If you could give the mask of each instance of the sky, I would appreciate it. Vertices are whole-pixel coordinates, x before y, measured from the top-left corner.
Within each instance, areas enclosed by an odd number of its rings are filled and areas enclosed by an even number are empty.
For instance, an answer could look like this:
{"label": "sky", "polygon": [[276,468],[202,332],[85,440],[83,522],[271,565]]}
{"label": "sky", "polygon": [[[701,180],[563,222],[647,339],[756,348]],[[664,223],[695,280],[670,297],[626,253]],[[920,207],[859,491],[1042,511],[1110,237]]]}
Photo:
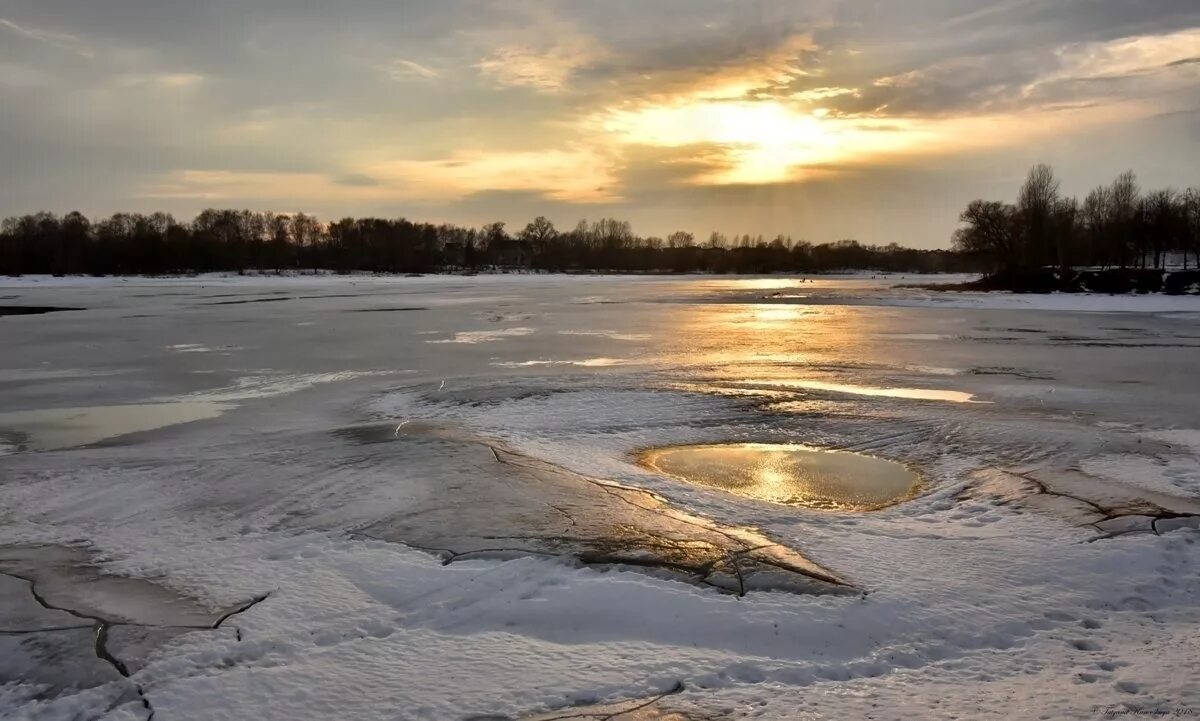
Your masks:
{"label": "sky", "polygon": [[537,214],[570,228],[581,218],[629,219],[639,234],[782,234],[819,243],[853,237],[865,243],[947,247],[961,208],[973,198],[1012,199],[1026,170],[1037,161],[1054,165],[1068,193],[1080,194],[1132,167],[1147,187],[1200,187],[1200,1],[1177,0],[341,0],[0,0],[0,214],[79,209],[89,214],[166,210],[185,220],[207,206],[310,213],[327,219],[366,214],[473,225],[501,220],[518,229]]}

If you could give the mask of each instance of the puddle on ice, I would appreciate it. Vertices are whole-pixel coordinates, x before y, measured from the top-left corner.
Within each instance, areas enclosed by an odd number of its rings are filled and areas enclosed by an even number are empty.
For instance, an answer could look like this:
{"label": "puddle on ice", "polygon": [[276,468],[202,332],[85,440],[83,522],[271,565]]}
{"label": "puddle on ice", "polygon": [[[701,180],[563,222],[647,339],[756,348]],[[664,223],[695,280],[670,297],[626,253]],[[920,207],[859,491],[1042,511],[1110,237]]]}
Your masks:
{"label": "puddle on ice", "polygon": [[122,405],[36,410],[0,413],[0,430],[8,430],[20,438],[19,447],[29,451],[49,451],[88,445],[125,435],[216,417],[231,407],[220,403],[197,401]]}
{"label": "puddle on ice", "polygon": [[910,497],[920,484],[919,477],[905,466],[895,462],[854,453],[826,450],[800,445],[774,444],[732,444],[722,445],[669,447],[644,451],[638,461],[647,468],[685,481],[718,488],[757,499],[824,510],[869,511],[881,509]]}

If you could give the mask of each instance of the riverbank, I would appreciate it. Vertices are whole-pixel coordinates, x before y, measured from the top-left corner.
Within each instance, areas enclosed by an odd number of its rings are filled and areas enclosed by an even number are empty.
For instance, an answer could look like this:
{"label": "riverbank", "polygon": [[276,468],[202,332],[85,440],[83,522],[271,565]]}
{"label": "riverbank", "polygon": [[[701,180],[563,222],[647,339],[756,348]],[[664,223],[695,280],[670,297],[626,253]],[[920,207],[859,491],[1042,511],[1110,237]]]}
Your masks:
{"label": "riverbank", "polygon": [[1086,269],[1062,271],[1048,269],[1027,273],[986,275],[974,281],[950,284],[911,284],[896,287],[940,291],[977,292],[1002,291],[1020,293],[1085,293],[1111,295],[1134,294],[1200,295],[1200,270],[1126,269]]}

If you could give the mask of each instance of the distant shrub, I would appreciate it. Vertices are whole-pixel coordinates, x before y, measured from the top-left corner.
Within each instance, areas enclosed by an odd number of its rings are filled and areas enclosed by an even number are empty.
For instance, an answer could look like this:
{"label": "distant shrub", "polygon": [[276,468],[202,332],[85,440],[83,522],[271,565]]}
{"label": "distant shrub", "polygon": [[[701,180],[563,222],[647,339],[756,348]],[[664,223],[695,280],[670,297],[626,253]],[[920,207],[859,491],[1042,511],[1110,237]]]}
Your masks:
{"label": "distant shrub", "polygon": [[1167,294],[1173,295],[1192,294],[1200,294],[1200,270],[1191,270],[1187,271],[1179,271],[1168,274],[1164,284],[1163,291]]}

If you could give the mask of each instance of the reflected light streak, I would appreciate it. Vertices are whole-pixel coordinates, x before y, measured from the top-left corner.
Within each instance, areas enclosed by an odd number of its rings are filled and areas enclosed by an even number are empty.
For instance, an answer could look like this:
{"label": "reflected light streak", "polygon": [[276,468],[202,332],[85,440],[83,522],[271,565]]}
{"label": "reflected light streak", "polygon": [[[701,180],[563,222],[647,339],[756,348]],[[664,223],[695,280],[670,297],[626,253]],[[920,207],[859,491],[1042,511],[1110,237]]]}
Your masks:
{"label": "reflected light streak", "polygon": [[973,394],[951,390],[885,387],[875,387],[808,380],[745,380],[744,384],[759,384],[778,387],[796,388],[866,396],[878,396],[917,400],[943,401],[961,403],[988,403],[976,399]]}
{"label": "reflected light streak", "polygon": [[[931,374],[927,366],[914,366],[913,361],[921,361],[924,344],[899,356],[893,352],[883,354],[876,339],[896,331],[887,317],[864,309],[830,305],[773,304],[718,303],[692,304],[669,333],[654,335],[667,343],[656,351],[660,357],[671,359],[671,365],[688,369],[689,378],[673,378],[674,386],[683,384],[693,390],[727,396],[757,396],[781,403],[789,391],[796,401],[809,397],[804,391],[853,396],[967,404],[991,403],[965,391],[942,388],[909,387],[889,384],[887,375]],[[732,292],[756,292],[758,281],[732,281],[709,292],[719,296]],[[943,377],[951,374],[937,367]],[[918,335],[922,340],[933,336]]]}

